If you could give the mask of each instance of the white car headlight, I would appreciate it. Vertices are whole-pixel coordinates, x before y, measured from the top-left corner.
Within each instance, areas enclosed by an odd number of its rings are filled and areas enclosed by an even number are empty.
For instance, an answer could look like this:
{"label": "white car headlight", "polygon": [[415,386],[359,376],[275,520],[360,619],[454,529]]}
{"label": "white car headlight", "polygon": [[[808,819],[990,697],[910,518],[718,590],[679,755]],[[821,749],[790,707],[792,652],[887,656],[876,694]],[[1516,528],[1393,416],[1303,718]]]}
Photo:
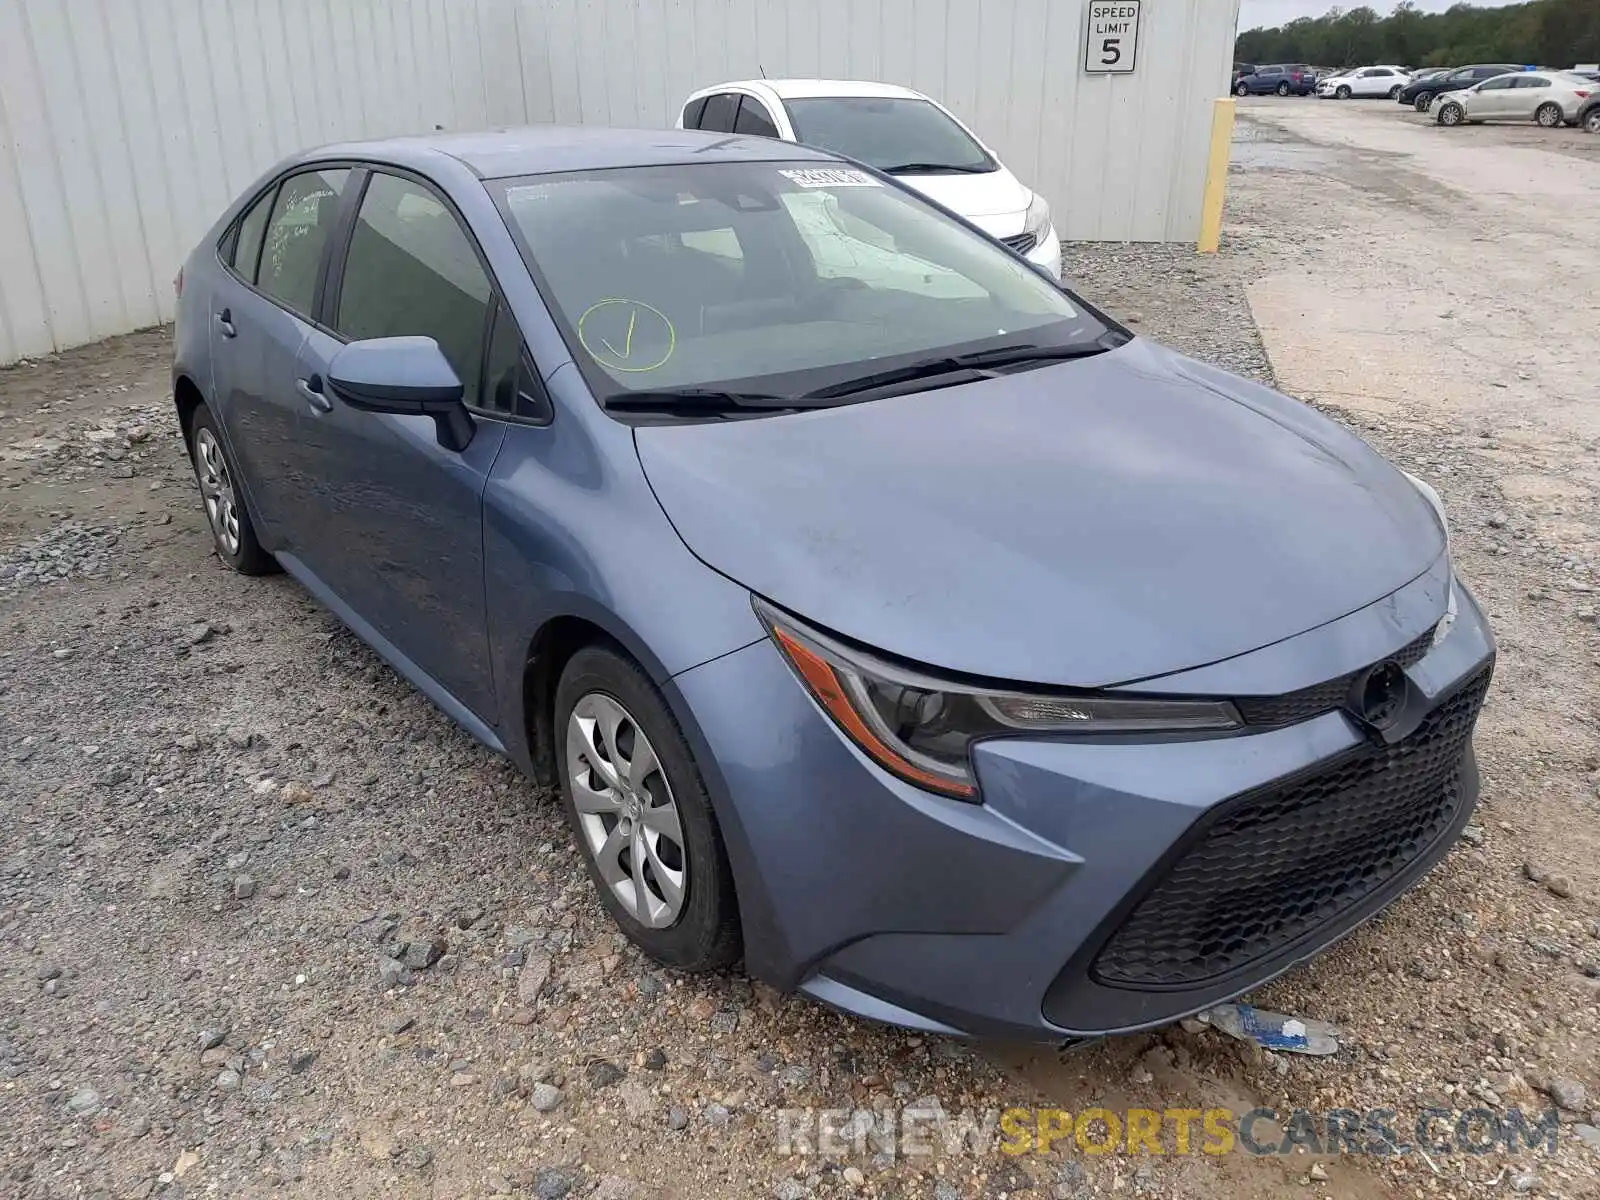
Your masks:
{"label": "white car headlight", "polygon": [[1450,531],[1446,511],[1442,499],[1433,487],[1418,477],[1408,472],[1402,472],[1412,483],[1434,509],[1447,540],[1447,549],[1450,542]]}
{"label": "white car headlight", "polygon": [[1051,216],[1048,204],[1040,195],[1034,193],[1025,215],[1023,232],[1034,235],[1036,242],[1042,242],[1050,230]]}

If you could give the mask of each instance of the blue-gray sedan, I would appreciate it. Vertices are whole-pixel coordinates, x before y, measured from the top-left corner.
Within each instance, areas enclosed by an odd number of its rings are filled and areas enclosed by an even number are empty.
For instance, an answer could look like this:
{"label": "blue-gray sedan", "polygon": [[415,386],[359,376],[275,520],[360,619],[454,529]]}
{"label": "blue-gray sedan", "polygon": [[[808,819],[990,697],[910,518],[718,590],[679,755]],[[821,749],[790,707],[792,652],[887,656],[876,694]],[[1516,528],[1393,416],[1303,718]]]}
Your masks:
{"label": "blue-gray sedan", "polygon": [[744,962],[754,977],[866,1016],[932,1031],[1056,1038],[1150,1027],[1243,992],[1321,949],[1392,899],[1442,856],[1473,809],[1478,785],[1470,739],[1495,656],[1484,615],[1453,573],[1440,500],[1336,423],[1276,393],[1138,338],[1008,250],[886,176],[800,145],[697,133],[543,129],[337,145],[284,162],[239,197],[180,273],[174,393],[219,559],[248,575],[284,567],[458,723],[560,794],[600,901],[646,954],[686,971]]}

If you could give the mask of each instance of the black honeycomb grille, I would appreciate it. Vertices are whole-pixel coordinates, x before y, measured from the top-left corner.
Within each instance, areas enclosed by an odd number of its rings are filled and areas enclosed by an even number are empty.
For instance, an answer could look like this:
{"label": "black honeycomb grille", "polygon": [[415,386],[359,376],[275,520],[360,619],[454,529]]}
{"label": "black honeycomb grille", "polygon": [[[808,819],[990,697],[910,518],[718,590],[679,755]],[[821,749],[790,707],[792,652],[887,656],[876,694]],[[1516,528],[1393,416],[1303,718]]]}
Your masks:
{"label": "black honeycomb grille", "polygon": [[1462,802],[1459,767],[1490,680],[1487,669],[1429,715],[1411,735],[1393,746],[1369,747],[1319,775],[1241,798],[1210,826],[1115,931],[1092,964],[1091,973],[1102,983],[1145,988],[1190,987],[1228,974],[1281,951],[1301,937],[1326,926],[1406,868],[1450,827]]}
{"label": "black honeycomb grille", "polygon": [[[1245,722],[1252,726],[1278,726],[1296,723],[1343,706],[1356,680],[1363,673],[1357,670],[1335,679],[1277,696],[1236,699],[1235,703]],[[1432,628],[1390,657],[1404,667],[1409,668],[1425,656],[1432,645],[1433,633]]]}

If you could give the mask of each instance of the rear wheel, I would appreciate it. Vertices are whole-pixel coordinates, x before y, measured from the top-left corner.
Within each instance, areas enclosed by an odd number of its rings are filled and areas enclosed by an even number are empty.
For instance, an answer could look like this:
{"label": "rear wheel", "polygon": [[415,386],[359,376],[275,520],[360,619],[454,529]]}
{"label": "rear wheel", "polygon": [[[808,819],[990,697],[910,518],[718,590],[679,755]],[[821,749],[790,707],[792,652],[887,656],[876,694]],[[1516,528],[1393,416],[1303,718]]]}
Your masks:
{"label": "rear wheel", "polygon": [[1535,119],[1538,125],[1545,128],[1555,128],[1561,125],[1563,121],[1563,112],[1560,106],[1554,103],[1547,103],[1540,106],[1536,112]]}
{"label": "rear wheel", "polygon": [[1433,99],[1433,93],[1425,91],[1418,93],[1413,102],[1414,110],[1420,113],[1427,113],[1430,107]]}
{"label": "rear wheel", "polygon": [[1290,85],[1286,82],[1280,82],[1276,89],[1277,95],[1284,98],[1290,94]]}
{"label": "rear wheel", "polygon": [[1351,88],[1347,85],[1341,85],[1336,88],[1335,95],[1336,99],[1345,100],[1351,98],[1352,93]]}
{"label": "rear wheel", "polygon": [[1249,88],[1245,83],[1239,82],[1234,86],[1234,91],[1237,96],[1243,97],[1249,95]]}
{"label": "rear wheel", "polygon": [[243,496],[238,491],[235,475],[208,408],[203,404],[195,411],[191,425],[191,455],[217,557],[237,572],[247,575],[271,574],[281,569],[272,555],[264,550],[257,539]]}
{"label": "rear wheel", "polygon": [[1462,125],[1465,115],[1463,107],[1458,103],[1454,101],[1442,103],[1436,118],[1438,125],[1449,127]]}
{"label": "rear wheel", "polygon": [[732,873],[705,785],[681,731],[656,689],[635,665],[604,645],[579,649],[562,673],[555,696],[556,729],[564,731],[560,762],[562,798],[572,831],[603,905],[629,939],[656,960],[685,971],[704,971],[726,966],[739,957],[741,942]]}
{"label": "rear wheel", "polygon": [[1390,90],[1388,94],[1390,100],[1396,100],[1402,90],[1402,85],[1395,85]]}

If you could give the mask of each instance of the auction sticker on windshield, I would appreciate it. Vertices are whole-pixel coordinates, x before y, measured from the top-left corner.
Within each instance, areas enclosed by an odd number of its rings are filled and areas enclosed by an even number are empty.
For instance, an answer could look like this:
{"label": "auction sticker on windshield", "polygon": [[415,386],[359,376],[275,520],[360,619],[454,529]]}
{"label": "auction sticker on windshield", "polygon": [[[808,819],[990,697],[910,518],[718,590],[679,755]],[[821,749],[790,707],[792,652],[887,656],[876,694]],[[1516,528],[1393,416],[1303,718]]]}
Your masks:
{"label": "auction sticker on windshield", "polygon": [[823,188],[856,186],[877,187],[883,186],[880,182],[864,171],[844,168],[813,168],[809,169],[783,169],[779,173],[803,188]]}

